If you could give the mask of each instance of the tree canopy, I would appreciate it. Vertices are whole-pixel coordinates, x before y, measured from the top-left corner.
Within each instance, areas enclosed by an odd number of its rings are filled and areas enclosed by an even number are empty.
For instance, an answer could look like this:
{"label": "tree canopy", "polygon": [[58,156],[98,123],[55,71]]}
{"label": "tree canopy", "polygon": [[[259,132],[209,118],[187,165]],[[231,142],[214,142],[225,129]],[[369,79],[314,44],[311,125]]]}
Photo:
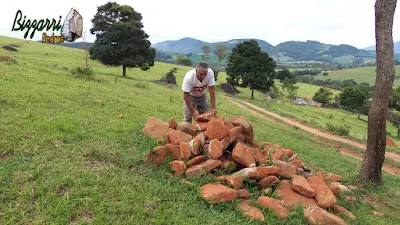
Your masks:
{"label": "tree canopy", "polygon": [[98,7],[97,12],[92,20],[93,26],[90,30],[91,34],[96,34],[96,40],[89,51],[92,59],[98,60],[104,64],[123,67],[123,76],[126,77],[126,67],[137,67],[143,70],[148,70],[152,65],[154,67],[155,49],[151,48],[151,44],[149,40],[147,40],[148,36],[143,29],[141,14],[135,11],[132,7],[125,5],[120,5],[115,2],[109,2]]}
{"label": "tree canopy", "polygon": [[252,99],[254,99],[254,90],[269,91],[270,87],[274,84],[274,79],[276,75],[275,70],[276,64],[272,57],[269,56],[267,52],[262,52],[258,44],[255,40],[250,40],[237,44],[232,50],[232,52],[229,57],[228,64],[226,70],[228,76],[227,81],[231,84],[235,86],[244,87],[249,87],[252,91]]}

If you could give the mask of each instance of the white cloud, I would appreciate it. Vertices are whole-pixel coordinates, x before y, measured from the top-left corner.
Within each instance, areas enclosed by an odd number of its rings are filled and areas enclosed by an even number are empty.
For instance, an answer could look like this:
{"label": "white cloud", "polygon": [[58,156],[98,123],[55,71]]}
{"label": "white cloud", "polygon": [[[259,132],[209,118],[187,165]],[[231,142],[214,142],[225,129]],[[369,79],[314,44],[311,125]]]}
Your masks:
{"label": "white cloud", "polygon": [[[121,4],[128,4],[143,15],[144,28],[153,43],[166,40],[174,40],[185,37],[191,37],[206,41],[222,41],[237,38],[255,38],[264,40],[274,45],[291,40],[301,41],[310,40],[317,40],[324,43],[335,44],[349,44],[361,48],[375,44],[375,37],[374,0],[305,0],[301,1],[295,0],[256,0],[238,1],[216,0],[205,0],[201,2],[178,0],[122,0],[117,2]],[[106,4],[106,0],[83,1],[73,0],[61,2],[55,2],[50,6],[44,6],[37,1],[23,0],[3,1],[0,17],[0,35],[23,38],[24,31],[10,31],[18,8],[22,11],[23,15],[30,19],[54,18],[58,21],[60,14],[63,21],[72,6],[77,9],[84,18],[84,28],[88,34],[91,27],[91,20],[96,12],[99,5]],[[393,32],[394,40],[398,40],[400,31],[398,22],[400,18],[396,12]],[[41,40],[41,32],[37,32],[34,39]],[[93,42],[94,37],[88,39]]]}

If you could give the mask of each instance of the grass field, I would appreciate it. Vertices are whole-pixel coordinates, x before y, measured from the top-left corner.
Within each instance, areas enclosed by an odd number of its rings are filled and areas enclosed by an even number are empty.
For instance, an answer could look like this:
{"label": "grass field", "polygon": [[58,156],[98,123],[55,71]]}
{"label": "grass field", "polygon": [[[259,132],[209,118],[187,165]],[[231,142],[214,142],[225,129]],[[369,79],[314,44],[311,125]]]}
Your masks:
{"label": "grass field", "polygon": [[[196,184],[194,188],[183,185],[181,177],[170,177],[166,174],[169,170],[167,164],[162,167],[146,166],[143,162],[144,156],[158,144],[145,136],[141,132],[147,117],[152,116],[168,121],[171,116],[182,121],[182,94],[179,86],[188,67],[180,67],[177,76],[178,87],[171,88],[151,82],[158,79],[174,66],[157,62],[148,72],[128,68],[126,80],[121,77],[122,69],[105,66],[89,60],[89,64],[94,70],[94,80],[75,79],[70,72],[75,66],[84,66],[84,55],[82,50],[22,41],[0,36],[0,45],[22,43],[18,52],[10,52],[0,48],[0,56],[7,55],[16,59],[18,64],[0,62],[0,224],[222,224],[261,224],[249,220],[235,209],[236,201],[231,204],[211,204],[201,199],[198,190],[201,185],[209,181],[209,177],[188,179]],[[300,158],[311,168],[342,174],[345,184],[358,185],[355,178],[361,165],[359,161],[344,157],[332,147],[318,144],[319,139],[293,127],[285,127],[262,120],[218,97],[217,102],[218,114],[227,117],[238,115],[246,116],[253,124],[256,141],[269,141],[287,147],[300,154]],[[399,224],[398,212],[400,203],[399,178],[384,173],[384,184],[378,187],[370,186],[356,192],[357,196],[367,195],[381,205],[377,210],[373,205],[361,201],[356,204],[347,202],[344,195],[339,196],[338,203],[352,212],[358,218],[350,224]],[[300,210],[289,215],[290,224],[306,224]],[[269,224],[286,224],[269,211],[263,210]],[[374,209],[384,213],[383,217],[374,215]]]}
{"label": "grass field", "polygon": [[[375,80],[376,76],[375,67],[361,67],[357,68],[345,69],[341,70],[329,71],[329,75],[327,76],[320,75],[316,76],[314,76],[315,79],[326,80],[324,79],[341,80],[345,80],[352,79],[358,83],[365,82],[372,84],[375,84]],[[400,76],[400,66],[395,66],[396,76]],[[400,85],[400,81],[395,79],[394,86],[398,86]]]}

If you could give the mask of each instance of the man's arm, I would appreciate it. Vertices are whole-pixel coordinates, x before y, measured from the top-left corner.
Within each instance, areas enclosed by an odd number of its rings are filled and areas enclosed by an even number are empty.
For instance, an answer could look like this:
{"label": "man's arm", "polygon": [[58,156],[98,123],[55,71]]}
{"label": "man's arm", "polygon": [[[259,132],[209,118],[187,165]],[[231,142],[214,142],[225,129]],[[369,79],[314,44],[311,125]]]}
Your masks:
{"label": "man's arm", "polygon": [[210,86],[209,89],[211,100],[211,109],[215,109],[216,107],[215,91],[214,86]]}
{"label": "man's arm", "polygon": [[190,111],[192,115],[192,117],[196,118],[198,115],[195,111],[193,107],[192,103],[190,99],[190,96],[188,92],[184,92],[184,100]]}

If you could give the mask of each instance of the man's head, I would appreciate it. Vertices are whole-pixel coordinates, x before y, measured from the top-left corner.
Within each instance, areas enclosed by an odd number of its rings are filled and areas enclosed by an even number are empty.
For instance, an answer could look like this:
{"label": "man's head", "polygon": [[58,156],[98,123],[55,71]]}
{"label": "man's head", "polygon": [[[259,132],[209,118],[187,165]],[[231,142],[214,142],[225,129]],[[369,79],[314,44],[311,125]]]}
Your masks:
{"label": "man's head", "polygon": [[206,62],[202,61],[198,63],[196,67],[196,74],[197,78],[201,81],[207,76],[208,70],[208,64]]}

